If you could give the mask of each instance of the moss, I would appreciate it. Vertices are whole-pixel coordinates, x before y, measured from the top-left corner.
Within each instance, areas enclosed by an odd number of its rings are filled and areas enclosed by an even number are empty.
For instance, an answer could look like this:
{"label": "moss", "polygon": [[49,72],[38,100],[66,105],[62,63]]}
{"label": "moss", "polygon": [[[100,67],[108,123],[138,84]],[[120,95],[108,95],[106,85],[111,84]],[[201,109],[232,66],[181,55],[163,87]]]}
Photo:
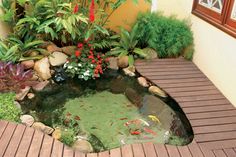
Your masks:
{"label": "moss", "polygon": [[4,93],[0,94],[0,119],[16,122],[19,122],[20,118],[21,110],[18,108],[17,107],[14,103],[15,94],[13,93]]}

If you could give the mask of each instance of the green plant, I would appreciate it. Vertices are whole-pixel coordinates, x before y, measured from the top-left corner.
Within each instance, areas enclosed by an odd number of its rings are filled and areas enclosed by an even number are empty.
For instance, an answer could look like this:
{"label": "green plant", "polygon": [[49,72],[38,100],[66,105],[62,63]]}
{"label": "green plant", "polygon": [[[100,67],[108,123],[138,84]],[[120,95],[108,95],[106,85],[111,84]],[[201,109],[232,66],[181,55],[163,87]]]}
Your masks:
{"label": "green plant", "polygon": [[1,93],[0,96],[0,102],[1,100],[0,107],[0,119],[12,121],[17,122],[19,122],[21,111],[14,103],[15,95],[14,93]]}
{"label": "green plant", "polygon": [[75,135],[73,130],[71,129],[66,129],[63,131],[62,132],[60,140],[61,142],[69,146],[72,146],[75,141]]}
{"label": "green plant", "polygon": [[129,57],[129,66],[132,66],[134,63],[134,59],[138,57],[146,57],[146,55],[147,54],[143,53],[143,50],[139,48],[137,48],[138,41],[137,39],[138,29],[138,25],[135,25],[131,31],[132,32],[129,32],[126,30],[122,28],[121,27],[120,39],[119,43],[117,43],[116,47],[110,51],[111,56],[112,55],[116,55],[119,54],[119,57],[128,55]]}
{"label": "green plant", "polygon": [[0,60],[2,61],[6,61],[6,62],[10,61],[14,62],[18,61],[21,55],[20,54],[18,50],[19,50],[19,46],[16,44],[12,45],[1,40],[0,43]]}
{"label": "green plant", "polygon": [[[177,57],[181,55],[183,55],[183,51],[186,50],[187,47],[193,45],[193,39],[193,35],[189,25],[186,21],[182,20],[182,21],[175,18],[174,16],[168,17],[163,16],[161,13],[141,13],[138,17],[136,22],[134,26],[139,25],[137,29],[139,33],[137,37],[138,42],[138,46],[143,48],[146,47],[150,47],[156,50],[160,58],[173,57]],[[192,47],[192,49],[188,49],[191,51],[184,53],[188,56],[187,58],[191,57],[192,56],[187,54],[189,53],[193,53],[193,46]]]}

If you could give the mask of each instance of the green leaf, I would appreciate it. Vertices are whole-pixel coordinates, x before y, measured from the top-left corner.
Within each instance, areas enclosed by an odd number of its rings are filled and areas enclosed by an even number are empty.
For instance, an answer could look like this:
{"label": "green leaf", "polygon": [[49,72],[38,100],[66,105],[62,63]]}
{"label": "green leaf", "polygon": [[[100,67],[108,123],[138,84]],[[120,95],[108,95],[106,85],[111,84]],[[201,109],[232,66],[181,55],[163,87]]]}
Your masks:
{"label": "green leaf", "polygon": [[143,51],[142,49],[136,48],[132,51],[142,57],[146,57],[147,56]]}
{"label": "green leaf", "polygon": [[134,59],[133,55],[129,55],[128,61],[129,65],[129,66],[133,66],[134,64]]}

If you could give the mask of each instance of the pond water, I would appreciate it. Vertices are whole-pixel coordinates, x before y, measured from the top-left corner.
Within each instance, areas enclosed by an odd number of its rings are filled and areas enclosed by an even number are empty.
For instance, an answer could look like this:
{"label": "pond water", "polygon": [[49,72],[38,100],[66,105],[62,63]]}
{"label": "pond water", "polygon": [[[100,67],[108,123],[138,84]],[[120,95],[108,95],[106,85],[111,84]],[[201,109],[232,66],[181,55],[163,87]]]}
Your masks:
{"label": "pond water", "polygon": [[[147,89],[139,85],[135,77],[128,77],[118,71],[108,70],[102,78],[95,80],[84,81],[74,80],[68,80],[64,83],[60,84],[52,84],[44,89],[43,91],[36,93],[36,97],[32,100],[25,100],[22,104],[22,108],[25,113],[29,113],[34,116],[37,120],[55,128],[56,127],[62,127],[61,120],[66,116],[77,116],[78,126],[77,138],[87,138],[94,148],[94,151],[97,152],[118,147],[125,144],[140,143],[144,142],[165,143],[175,145],[184,145],[190,143],[193,137],[192,129],[186,117],[175,101],[169,97],[165,98],[160,98],[149,93]],[[91,135],[98,140],[90,139]],[[99,143],[99,147],[95,146]]]}

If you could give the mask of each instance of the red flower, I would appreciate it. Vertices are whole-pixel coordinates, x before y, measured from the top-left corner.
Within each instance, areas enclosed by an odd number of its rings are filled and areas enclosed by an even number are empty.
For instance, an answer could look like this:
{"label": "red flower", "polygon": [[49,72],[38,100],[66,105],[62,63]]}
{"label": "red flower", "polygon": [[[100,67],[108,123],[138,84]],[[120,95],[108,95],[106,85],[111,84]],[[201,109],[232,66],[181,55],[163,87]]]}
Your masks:
{"label": "red flower", "polygon": [[96,60],[92,60],[92,63],[96,63]]}
{"label": "red flower", "polygon": [[98,74],[98,69],[95,69],[94,72],[94,74]]}
{"label": "red flower", "polygon": [[90,55],[93,55],[93,53],[90,49],[90,53],[89,51]]}
{"label": "red flower", "polygon": [[80,48],[84,47],[83,46],[83,44],[82,43],[78,43],[77,47]]}
{"label": "red flower", "polygon": [[95,14],[94,13],[95,7],[94,0],[92,0],[91,3],[89,12],[90,22],[94,22],[95,18]]}
{"label": "red flower", "polygon": [[87,57],[90,59],[94,59],[94,57],[95,56],[91,55]]}
{"label": "red flower", "polygon": [[81,52],[77,50],[76,52],[75,50],[75,56],[78,57],[81,55]]}
{"label": "red flower", "polygon": [[97,57],[99,59],[102,57],[98,54]]}
{"label": "red flower", "polygon": [[109,62],[109,58],[107,58],[106,57],[105,62]]}
{"label": "red flower", "polygon": [[79,9],[79,7],[77,3],[74,8],[74,9],[73,13],[77,13]]}

